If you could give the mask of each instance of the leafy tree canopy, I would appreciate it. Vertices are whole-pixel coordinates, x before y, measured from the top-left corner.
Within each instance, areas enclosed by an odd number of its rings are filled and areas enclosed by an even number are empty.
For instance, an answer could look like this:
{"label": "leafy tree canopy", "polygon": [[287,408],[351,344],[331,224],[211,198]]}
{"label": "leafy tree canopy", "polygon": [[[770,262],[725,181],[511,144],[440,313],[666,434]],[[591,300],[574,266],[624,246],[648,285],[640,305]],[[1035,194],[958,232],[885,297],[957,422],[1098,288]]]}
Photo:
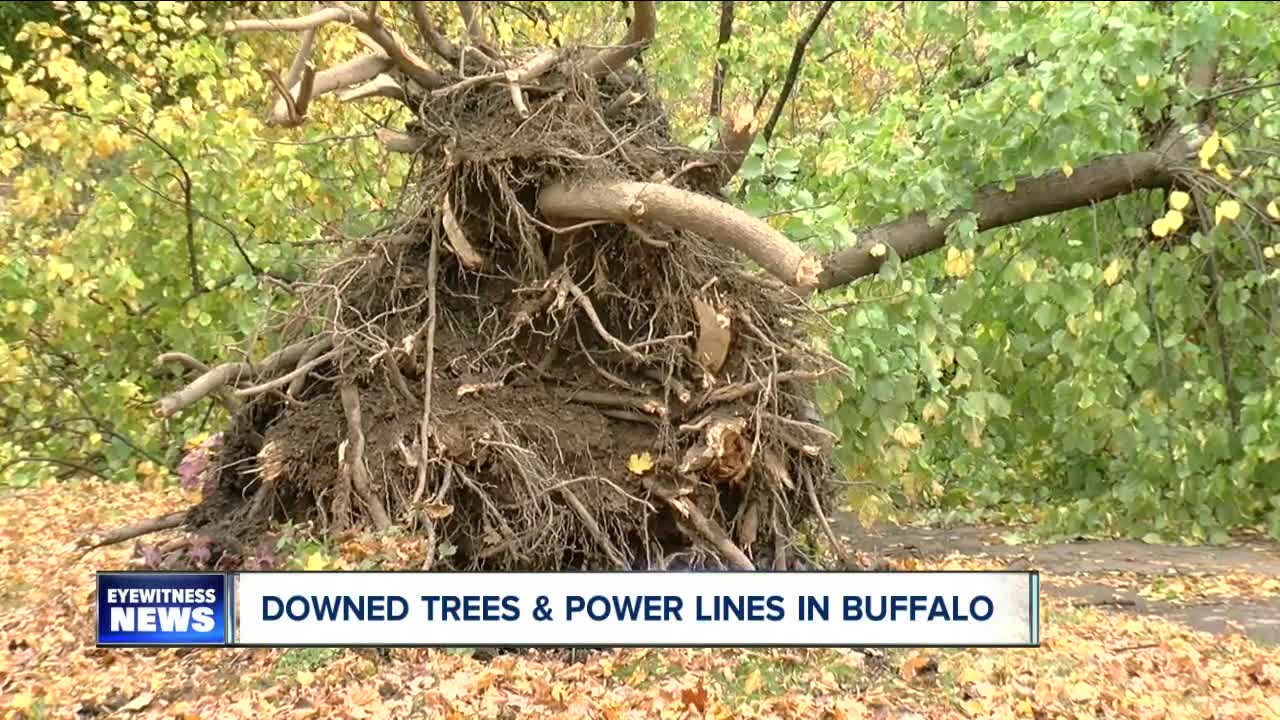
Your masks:
{"label": "leafy tree canopy", "polygon": [[[1280,166],[1280,48],[1269,30],[1280,18],[1274,3],[661,3],[659,38],[641,59],[683,139],[705,149],[741,125],[760,128],[730,190],[741,205],[814,254],[863,247],[861,279],[820,295],[828,325],[814,337],[852,370],[849,379],[824,388],[821,409],[836,434],[851,505],[870,517],[900,509],[955,520],[995,517],[1033,522],[1060,532],[1221,541],[1233,529],[1260,527],[1280,538],[1280,355],[1277,351]],[[177,383],[175,372],[152,361],[172,349],[226,362],[275,350],[258,329],[291,304],[297,284],[341,242],[389,222],[407,159],[382,152],[376,130],[405,125],[405,108],[387,99],[347,106],[330,95],[315,98],[306,125],[282,130],[263,123],[276,96],[263,71],[293,53],[296,36],[216,32],[230,13],[193,3],[73,2],[31,11],[0,47],[0,178],[7,178],[0,205],[0,405],[3,482],[22,486],[53,469],[128,480],[164,478],[176,469],[181,449],[224,420],[213,402],[161,420],[150,405]],[[1098,193],[1099,202],[1009,225],[977,211],[995,189],[1012,194],[1045,175],[1069,189],[1104,181],[1100,157],[1140,155],[1187,127],[1193,140],[1185,162],[1159,167],[1139,193]],[[488,17],[495,42],[516,45],[596,43],[630,17],[626,3],[495,3]],[[944,248],[928,255],[869,229],[918,214],[949,220]],[[312,60],[329,68],[364,51],[359,35],[336,24],[318,34]],[[441,30],[461,36],[461,18],[432,3]],[[791,90],[785,90],[798,39],[813,28]],[[732,30],[722,43],[719,29],[724,5],[733,6]],[[0,27],[14,28],[17,9],[6,9]],[[382,2],[389,17],[409,12]],[[713,110],[715,77],[724,79]]]}

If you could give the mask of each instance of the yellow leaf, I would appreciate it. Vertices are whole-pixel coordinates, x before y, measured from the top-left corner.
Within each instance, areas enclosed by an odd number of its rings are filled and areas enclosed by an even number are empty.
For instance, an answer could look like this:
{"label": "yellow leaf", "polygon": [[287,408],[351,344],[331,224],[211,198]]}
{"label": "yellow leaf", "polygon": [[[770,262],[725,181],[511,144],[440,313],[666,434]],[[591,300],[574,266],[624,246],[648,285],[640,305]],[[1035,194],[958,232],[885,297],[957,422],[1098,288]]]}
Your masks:
{"label": "yellow leaf", "polygon": [[1228,136],[1223,136],[1221,140],[1222,149],[1229,154],[1234,154],[1235,150],[1234,143]]}
{"label": "yellow leaf", "polygon": [[1218,163],[1215,169],[1216,174],[1226,180],[1231,180],[1233,176],[1226,164]]}
{"label": "yellow leaf", "polygon": [[296,675],[296,680],[301,687],[308,687],[313,683],[315,679],[314,673],[306,670],[299,670]]}
{"label": "yellow leaf", "polygon": [[929,401],[921,411],[922,418],[927,422],[935,425],[945,418],[949,408],[947,403],[939,398],[934,398]]}
{"label": "yellow leaf", "polygon": [[1065,176],[1069,178],[1073,175],[1074,169],[1069,162],[1064,162],[1062,166],[1062,171]]}
{"label": "yellow leaf", "polygon": [[1154,221],[1151,226],[1151,230],[1154,235],[1161,238],[1165,237],[1169,234],[1170,230],[1167,220],[1163,217]]}
{"label": "yellow leaf", "polygon": [[1202,164],[1202,168],[1208,169],[1208,161],[1216,155],[1220,148],[1221,140],[1217,132],[1214,132],[1205,142],[1201,147],[1198,154]]}
{"label": "yellow leaf", "polygon": [[972,665],[968,666],[958,674],[956,680],[957,684],[963,685],[979,683],[985,680],[985,674]]}
{"label": "yellow leaf", "polygon": [[654,464],[651,455],[647,451],[639,454],[632,454],[628,461],[628,470],[634,474],[638,475],[642,475],[652,469]]}
{"label": "yellow leaf", "polygon": [[1269,216],[1276,220],[1280,220],[1280,207],[1274,199],[1266,205],[1266,210]]}
{"label": "yellow leaf", "polygon": [[1167,212],[1164,218],[1171,232],[1176,232],[1184,224],[1184,218],[1182,214],[1179,210],[1174,209]]}
{"label": "yellow leaf", "polygon": [[1221,201],[1215,210],[1215,222],[1219,223],[1224,219],[1234,220],[1238,218],[1240,211],[1240,206],[1238,202],[1232,199]]}
{"label": "yellow leaf", "polygon": [[1146,74],[1141,75],[1137,76],[1136,80],[1138,87],[1143,88],[1147,87],[1150,82],[1150,76]]}
{"label": "yellow leaf", "polygon": [[451,515],[454,510],[453,506],[446,503],[432,503],[431,502],[423,504],[423,512],[430,518],[436,520],[444,519]]}
{"label": "yellow leaf", "polygon": [[1040,110],[1043,98],[1043,94],[1040,92],[1035,92],[1029,99],[1028,103],[1031,109],[1038,112]]}
{"label": "yellow leaf", "polygon": [[744,695],[752,695],[759,691],[763,685],[763,681],[761,671],[757,668],[752,671],[745,680],[742,688]]}
{"label": "yellow leaf", "polygon": [[1115,285],[1118,281],[1121,274],[1121,266],[1118,259],[1113,259],[1103,273],[1103,278],[1107,285],[1111,286]]}
{"label": "yellow leaf", "polygon": [[913,423],[905,423],[893,431],[893,436],[896,441],[903,446],[909,448],[918,448],[922,443],[922,434],[920,428]]}
{"label": "yellow leaf", "polygon": [[95,136],[92,143],[95,154],[100,158],[106,158],[110,156],[118,149],[120,136],[114,127],[107,126],[101,128]]}
{"label": "yellow leaf", "polygon": [[1024,259],[1016,262],[1014,266],[1016,272],[1023,282],[1030,282],[1033,278],[1038,265],[1034,259]]}
{"label": "yellow leaf", "polygon": [[124,712],[137,712],[146,708],[154,700],[154,694],[150,692],[144,692],[119,709]]}
{"label": "yellow leaf", "polygon": [[305,564],[304,569],[308,571],[320,571],[325,569],[328,564],[328,560],[322,553],[317,551],[310,554],[307,559]]}
{"label": "yellow leaf", "polygon": [[29,690],[25,690],[15,696],[11,702],[12,707],[19,710],[24,711],[28,710],[34,703],[34,696]]}
{"label": "yellow leaf", "polygon": [[1069,700],[1082,703],[1095,699],[1098,695],[1097,689],[1086,683],[1081,682],[1074,683],[1066,688],[1066,695]]}
{"label": "yellow leaf", "polygon": [[1176,210],[1182,210],[1187,206],[1190,200],[1190,197],[1188,193],[1181,191],[1174,191],[1169,196],[1168,202],[1170,207]]}
{"label": "yellow leaf", "polygon": [[49,260],[49,275],[51,279],[71,280],[74,275],[75,267],[70,263],[64,262],[56,258],[51,257]]}
{"label": "yellow leaf", "polygon": [[972,262],[975,252],[971,249],[963,251],[953,247],[948,249],[944,267],[947,274],[954,277],[964,277],[970,274],[973,270]]}

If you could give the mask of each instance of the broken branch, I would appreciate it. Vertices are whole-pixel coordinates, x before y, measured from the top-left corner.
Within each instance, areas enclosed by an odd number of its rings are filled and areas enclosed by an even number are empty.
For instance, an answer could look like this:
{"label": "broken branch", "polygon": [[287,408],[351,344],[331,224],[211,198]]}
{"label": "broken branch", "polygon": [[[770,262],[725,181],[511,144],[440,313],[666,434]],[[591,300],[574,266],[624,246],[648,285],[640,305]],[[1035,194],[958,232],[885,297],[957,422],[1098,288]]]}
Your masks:
{"label": "broken branch", "polygon": [[152,518],[133,525],[111,531],[99,537],[91,536],[84,536],[78,542],[84,549],[81,556],[95,549],[125,542],[152,533],[181,526],[186,521],[187,511],[179,511]]}
{"label": "broken branch", "polygon": [[633,9],[633,18],[627,33],[620,45],[601,50],[586,61],[583,66],[583,71],[590,76],[606,75],[617,71],[633,58],[640,54],[654,39],[656,32],[656,3],[652,0],[637,0],[632,3]]}

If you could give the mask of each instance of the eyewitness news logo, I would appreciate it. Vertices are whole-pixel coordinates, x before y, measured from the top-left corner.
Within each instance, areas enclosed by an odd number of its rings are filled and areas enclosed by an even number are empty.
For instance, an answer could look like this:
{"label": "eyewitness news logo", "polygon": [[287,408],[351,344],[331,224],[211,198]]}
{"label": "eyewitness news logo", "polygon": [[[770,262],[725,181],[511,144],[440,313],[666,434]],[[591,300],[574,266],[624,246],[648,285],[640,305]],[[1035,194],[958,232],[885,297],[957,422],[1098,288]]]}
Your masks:
{"label": "eyewitness news logo", "polygon": [[231,576],[215,573],[161,573],[99,572],[97,579],[97,645],[148,645],[171,646],[198,645],[225,645],[231,642]]}
{"label": "eyewitness news logo", "polygon": [[100,573],[98,577],[98,644],[106,646],[363,647],[469,647],[493,645],[535,647],[1039,647],[1039,576],[1035,571],[789,572],[783,580],[774,572],[672,572],[462,573],[371,571],[242,571],[231,573]]}

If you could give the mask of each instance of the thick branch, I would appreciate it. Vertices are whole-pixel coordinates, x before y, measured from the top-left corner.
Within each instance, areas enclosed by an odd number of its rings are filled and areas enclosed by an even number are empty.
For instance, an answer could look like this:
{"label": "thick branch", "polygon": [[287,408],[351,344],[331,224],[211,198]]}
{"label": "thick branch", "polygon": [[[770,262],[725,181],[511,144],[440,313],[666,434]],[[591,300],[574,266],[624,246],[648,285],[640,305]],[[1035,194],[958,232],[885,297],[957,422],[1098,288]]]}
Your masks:
{"label": "thick branch", "polygon": [[634,16],[627,33],[620,45],[601,50],[585,62],[583,69],[588,75],[605,75],[618,71],[629,61],[640,54],[654,39],[656,32],[656,3],[652,0],[636,0],[632,3]]}
{"label": "thick branch", "polygon": [[304,363],[300,363],[296,368],[284,375],[251,387],[236,390],[234,394],[238,398],[248,398],[280,387],[289,385],[299,377],[304,377],[313,369],[335,358],[341,353],[335,349],[327,352]]}
{"label": "thick branch", "polygon": [[423,0],[415,0],[411,3],[416,24],[423,39],[430,49],[452,66],[458,66],[464,52],[468,61],[477,63],[480,68],[488,67],[493,64],[493,60],[478,48],[470,45],[459,47],[437,30],[427,11],[427,3]]}
{"label": "thick branch", "polygon": [[[189,371],[203,375],[210,373],[211,369],[206,364],[187,354],[178,352],[170,352],[159,355],[156,360],[156,365],[173,364],[181,365]],[[234,413],[239,407],[239,403],[231,393],[220,387],[215,391],[220,401],[230,413]]]}
{"label": "thick branch", "polygon": [[300,18],[268,19],[253,19],[234,21],[228,21],[224,26],[225,32],[302,32],[316,29],[325,24],[336,21],[349,22],[349,17],[346,11],[340,7],[320,9]]}
{"label": "thick branch", "polygon": [[483,27],[483,20],[481,12],[476,3],[465,0],[458,0],[457,5],[462,16],[471,44],[479,49],[488,56],[495,59],[500,58],[501,55],[488,39]]}
{"label": "thick branch", "polygon": [[678,519],[683,530],[685,525],[692,526],[692,531],[717,550],[730,567],[737,570],[752,571],[756,569],[744,552],[734,544],[725,531],[714,521],[701,512],[691,498],[676,496],[659,486],[657,482],[646,478],[644,482],[648,489],[661,497],[680,516]]}
{"label": "thick branch", "polygon": [[371,97],[381,97],[394,99],[407,102],[407,96],[402,86],[388,75],[382,74],[373,79],[357,86],[345,90],[338,95],[338,100],[344,103]]}
{"label": "thick branch", "polygon": [[[341,64],[314,74],[310,100],[342,88],[371,80],[392,67],[391,58],[385,55],[364,55]],[[274,106],[268,123],[274,125],[290,125],[289,102],[286,97],[280,97]],[[290,93],[295,96],[300,95],[301,87],[295,88],[290,87]]]}
{"label": "thick branch", "polygon": [[181,526],[187,519],[187,511],[180,511],[159,516],[136,524],[110,531],[101,536],[87,535],[81,538],[77,543],[85,548],[82,555],[94,549],[121,543],[152,533]]}
{"label": "thick branch", "polygon": [[978,214],[978,230],[983,231],[1013,224],[1032,218],[1087,206],[1138,190],[1165,187],[1171,182],[1168,155],[1155,150],[1108,156],[1076,169],[1069,178],[1059,170],[1039,177],[1020,181],[1011,193],[994,185],[980,191],[972,208],[957,211],[935,224],[930,224],[926,213],[919,212],[902,219],[859,232],[861,240],[857,245],[837,252],[826,258],[818,286],[822,290],[833,288],[876,272],[889,254],[875,257],[871,251],[879,244],[887,245],[904,261],[941,248],[946,243],[945,228],[969,212]]}
{"label": "thick branch", "polygon": [[[717,117],[721,114],[722,96],[727,70],[727,62],[722,58],[718,58],[713,75],[709,113],[709,117]],[[724,45],[731,40],[735,6],[734,0],[720,0],[721,12],[717,45],[718,50],[722,50]]]}
{"label": "thick branch", "polygon": [[[344,22],[352,25],[382,48],[398,69],[425,89],[433,89],[445,85],[443,78],[415,53],[397,33],[386,26],[381,19],[344,4],[340,4],[335,7],[321,9],[301,18],[273,20],[247,20],[226,22],[225,31],[229,32],[304,31],[319,27],[330,22]],[[378,73],[358,79],[366,81]]]}
{"label": "thick branch", "polygon": [[299,48],[286,75],[285,82],[286,87],[291,87],[302,79],[304,69],[308,63],[316,34],[316,27],[303,32]]}
{"label": "thick branch", "polygon": [[185,353],[177,352],[164,353],[157,357],[156,362],[157,365],[171,364],[178,364],[190,371],[203,374],[210,371],[209,366],[195,358]]}
{"label": "thick branch", "polygon": [[822,269],[820,261],[800,248],[765,222],[714,198],[662,184],[627,181],[587,183],[575,188],[561,182],[544,188],[538,198],[539,209],[550,218],[589,220],[604,219],[622,223],[635,223],[645,220],[652,220],[696,233],[710,240],[732,246],[758,263],[766,270],[788,284],[803,288],[814,287]]}
{"label": "thick branch", "polygon": [[438,55],[451,63],[457,63],[459,56],[458,48],[441,33],[437,30],[428,13],[426,0],[414,0],[411,5],[416,24],[423,39],[432,50]]}
{"label": "thick branch", "polygon": [[[293,344],[270,355],[258,366],[243,362],[227,363],[206,371],[194,381],[178,391],[158,401],[153,408],[153,413],[158,417],[169,417],[223,387],[252,379],[260,374],[269,374],[296,364],[311,346],[314,341],[305,341]],[[166,362],[177,362],[186,366],[191,365],[179,354],[166,353],[159,357]]]}
{"label": "thick branch", "polygon": [[739,106],[732,118],[725,118],[719,137],[715,155],[713,177],[720,187],[726,185],[740,169],[750,150],[759,127],[753,109],[750,105],[744,104]]}
{"label": "thick branch", "polygon": [[522,83],[535,79],[553,68],[563,56],[561,50],[550,48],[541,51],[517,67],[507,70],[472,76],[450,85],[433,91],[434,96],[443,96],[482,84],[503,80],[509,83]]}
{"label": "thick branch", "polygon": [[819,9],[816,15],[797,41],[793,53],[779,97],[763,130],[763,135],[766,140],[770,140],[778,122],[793,90],[800,71],[807,46],[815,32],[834,4],[834,0],[826,0]]}
{"label": "thick branch", "polygon": [[314,66],[309,62],[304,65],[297,95],[294,101],[296,114],[300,120],[306,118],[311,100],[312,100],[314,91],[314,83],[316,76],[316,71]]}
{"label": "thick branch", "polygon": [[423,147],[423,141],[407,134],[386,128],[378,128],[374,134],[381,144],[389,151],[403,153],[415,153]]}
{"label": "thick branch", "polygon": [[162,418],[170,417],[212,393],[228,385],[232,385],[243,379],[254,377],[254,368],[248,363],[229,363],[213,368],[182,389],[158,401],[153,408],[153,414]]}

